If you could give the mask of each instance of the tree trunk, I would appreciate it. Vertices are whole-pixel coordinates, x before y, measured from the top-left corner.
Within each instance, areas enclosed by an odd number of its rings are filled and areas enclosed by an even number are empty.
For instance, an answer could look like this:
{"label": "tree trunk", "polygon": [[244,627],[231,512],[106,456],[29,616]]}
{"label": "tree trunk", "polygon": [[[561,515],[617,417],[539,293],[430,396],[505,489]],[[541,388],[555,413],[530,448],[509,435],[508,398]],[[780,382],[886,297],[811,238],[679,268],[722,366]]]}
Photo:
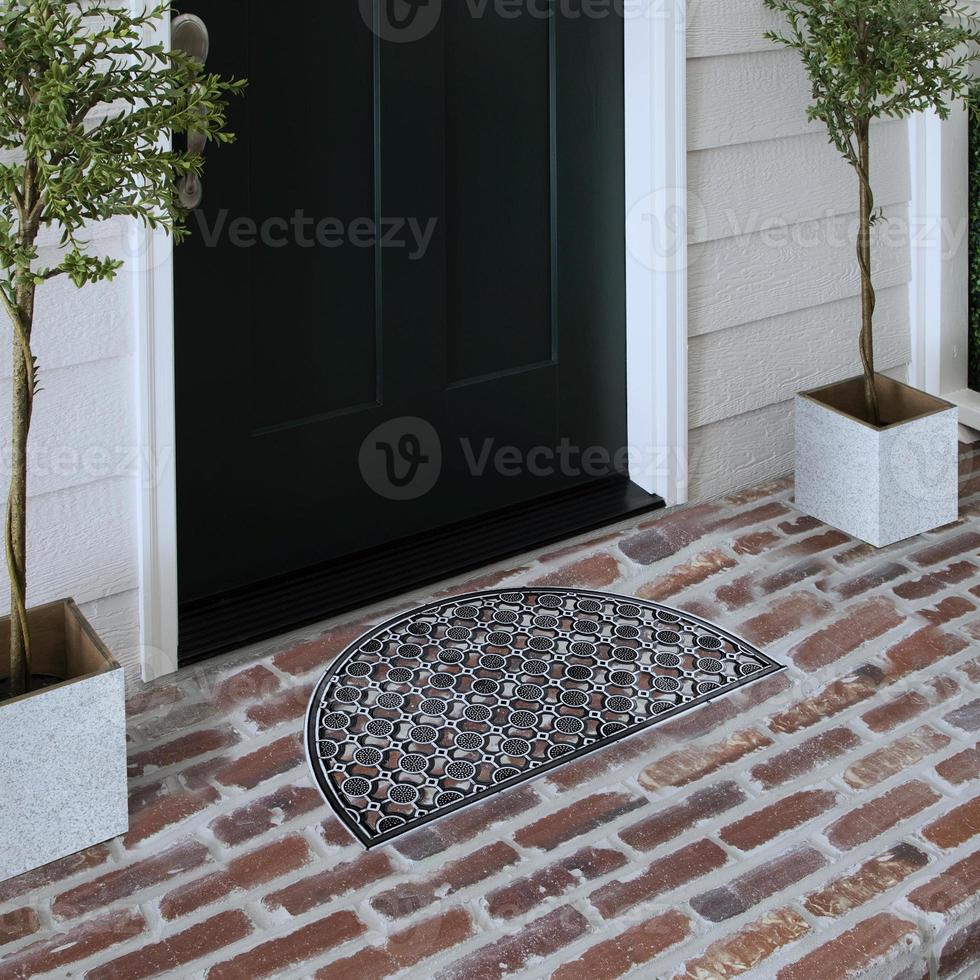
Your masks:
{"label": "tree trunk", "polygon": [[876,305],[876,295],[873,287],[871,265],[872,258],[871,241],[871,230],[875,204],[870,179],[870,120],[864,120],[858,126],[859,164],[857,168],[860,188],[859,225],[857,252],[861,276],[862,326],[860,337],[860,351],[865,377],[865,398],[868,420],[877,426],[881,424],[881,419],[875,377],[873,324]]}
{"label": "tree trunk", "polygon": [[30,349],[30,334],[33,320],[34,286],[19,288],[17,295],[17,312],[20,323],[13,328],[13,380],[11,473],[6,524],[6,557],[11,592],[10,695],[16,697],[29,691],[31,684],[31,661],[30,638],[27,620],[26,583],[27,449],[32,413],[35,381],[33,359]]}

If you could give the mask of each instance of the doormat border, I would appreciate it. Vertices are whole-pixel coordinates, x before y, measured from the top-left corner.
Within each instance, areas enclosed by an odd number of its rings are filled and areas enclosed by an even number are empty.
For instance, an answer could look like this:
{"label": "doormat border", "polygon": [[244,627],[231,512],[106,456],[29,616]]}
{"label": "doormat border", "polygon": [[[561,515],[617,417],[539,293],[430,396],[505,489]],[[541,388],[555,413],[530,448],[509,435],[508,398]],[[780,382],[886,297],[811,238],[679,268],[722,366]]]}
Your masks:
{"label": "doormat border", "polygon": [[[461,810],[478,805],[497,794],[537,779],[569,763],[640,734],[679,715],[730,695],[740,689],[786,669],[786,665],[778,662],[742,638],[706,619],[670,606],[624,594],[584,589],[516,586],[500,590],[483,590],[447,596],[398,613],[359,636],[331,663],[313,689],[306,712],[304,728],[304,745],[308,770],[330,809],[359,843],[368,851],[412,834]],[[717,690],[697,697],[626,730],[597,740],[535,767],[532,771],[520,774],[447,806],[406,826],[369,838],[335,799],[335,792],[315,765],[311,749],[316,742],[317,707],[325,687],[338,675],[340,670],[358,651],[361,645],[384,631],[394,624],[435,607],[491,596],[517,592],[547,595],[586,597],[636,603],[674,615],[712,631],[741,647],[747,648],[767,666]]]}

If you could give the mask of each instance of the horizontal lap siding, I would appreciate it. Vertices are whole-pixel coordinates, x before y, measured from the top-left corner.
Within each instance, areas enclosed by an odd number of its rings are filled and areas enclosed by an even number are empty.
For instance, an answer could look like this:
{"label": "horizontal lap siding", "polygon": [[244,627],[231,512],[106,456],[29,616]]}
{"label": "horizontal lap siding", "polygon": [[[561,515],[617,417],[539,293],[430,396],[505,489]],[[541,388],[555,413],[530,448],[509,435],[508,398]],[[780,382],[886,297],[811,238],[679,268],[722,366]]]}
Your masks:
{"label": "horizontal lap siding", "polygon": [[[856,346],[860,286],[854,255],[857,192],[855,176],[829,143],[823,127],[806,119],[810,87],[795,53],[779,49],[760,37],[780,22],[759,0],[696,0],[689,6],[688,75],[690,227],[689,282],[690,318],[690,483],[692,499],[704,499],[790,472],[793,466],[793,396],[795,392],[838,380],[861,370]],[[910,191],[907,125],[902,121],[875,124],[873,150],[876,189],[887,220],[876,229],[874,260],[880,299],[876,344],[880,368],[901,378],[910,359],[908,293],[911,265],[908,226]]]}

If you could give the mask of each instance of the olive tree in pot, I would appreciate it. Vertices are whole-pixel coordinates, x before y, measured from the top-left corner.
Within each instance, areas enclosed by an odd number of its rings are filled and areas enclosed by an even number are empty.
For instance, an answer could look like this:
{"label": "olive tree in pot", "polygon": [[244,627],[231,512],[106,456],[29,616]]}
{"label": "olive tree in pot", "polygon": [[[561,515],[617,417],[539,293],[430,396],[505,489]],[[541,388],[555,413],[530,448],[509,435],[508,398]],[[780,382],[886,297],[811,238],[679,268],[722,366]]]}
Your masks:
{"label": "olive tree in pot", "polygon": [[170,149],[169,135],[192,129],[220,142],[232,138],[224,132],[226,98],[243,84],[206,75],[195,61],[147,41],[150,30],[170,15],[167,3],[134,14],[119,0],[7,0],[0,10],[0,303],[12,327],[11,481],[5,520],[5,553],[11,593],[11,615],[0,621],[0,645],[9,651],[9,671],[0,668],[0,881],[125,831],[128,826],[123,672],[71,599],[28,609],[28,436],[40,388],[39,367],[32,348],[36,300],[43,300],[45,284],[62,275],[78,287],[113,278],[123,262],[97,254],[83,237],[88,224],[125,216],[180,237],[183,229],[177,182],[201,171],[204,158]]}
{"label": "olive tree in pot", "polygon": [[788,30],[766,34],[770,40],[798,51],[813,89],[808,117],[825,125],[831,142],[855,171],[858,195],[857,265],[861,280],[860,376],[796,396],[796,505],[803,511],[879,547],[957,520],[957,413],[952,405],[876,372],[874,345],[873,227],[884,218],[875,206],[871,161],[875,119],[904,118],[917,111],[933,110],[946,119],[951,100],[966,98],[971,84],[970,66],[980,37],[976,22],[956,0],[765,0],[766,6],[787,16]]}

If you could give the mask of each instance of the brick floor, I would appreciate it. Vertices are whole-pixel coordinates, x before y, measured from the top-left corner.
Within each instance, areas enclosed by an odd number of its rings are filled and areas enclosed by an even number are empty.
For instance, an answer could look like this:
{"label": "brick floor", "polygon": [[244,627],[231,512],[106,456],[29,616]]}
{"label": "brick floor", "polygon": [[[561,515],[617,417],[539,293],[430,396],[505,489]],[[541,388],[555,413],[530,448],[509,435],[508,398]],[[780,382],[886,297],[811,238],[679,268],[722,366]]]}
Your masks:
{"label": "brick floor", "polygon": [[[230,655],[130,693],[131,827],[129,835],[0,885],[0,980],[38,975],[128,979],[155,976],[373,978],[615,977],[714,978],[974,977],[980,975],[980,470],[980,449],[962,449],[963,513],[958,524],[878,552],[793,511],[790,480],[618,528],[372,609],[302,636]],[[677,604],[764,645],[790,669],[371,853],[364,853],[324,807],[307,774],[299,735],[308,692],[319,673],[361,629],[432,596],[494,585],[518,587],[529,582],[600,587]]]}

